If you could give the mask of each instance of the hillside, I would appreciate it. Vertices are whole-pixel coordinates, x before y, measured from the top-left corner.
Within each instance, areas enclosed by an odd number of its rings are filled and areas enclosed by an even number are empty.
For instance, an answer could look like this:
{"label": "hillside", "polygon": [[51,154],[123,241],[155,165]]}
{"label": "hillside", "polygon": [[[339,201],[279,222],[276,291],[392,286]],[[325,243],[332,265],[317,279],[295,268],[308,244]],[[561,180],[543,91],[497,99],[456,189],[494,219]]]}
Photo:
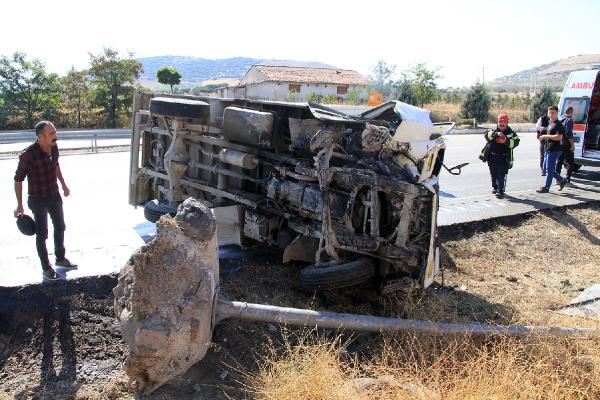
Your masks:
{"label": "hillside", "polygon": [[256,58],[236,57],[224,59],[208,59],[180,56],[156,56],[150,57],[137,58],[142,64],[145,72],[140,76],[140,81],[156,81],[156,71],[160,68],[166,66],[170,66],[178,70],[182,76],[182,83],[198,84],[201,82],[209,80],[222,80],[226,78],[240,79],[252,65],[257,64],[334,68],[336,67],[327,64],[316,62],[308,62],[289,60],[258,59]]}
{"label": "hillside", "polygon": [[600,54],[588,54],[586,55],[579,55],[561,59],[551,63],[542,65],[526,70],[518,72],[512,75],[498,78],[488,83],[491,88],[499,90],[513,91],[527,89],[535,87],[541,87],[545,85],[556,91],[562,90],[565,82],[570,72],[577,70],[584,69],[586,65],[591,64],[600,63]]}

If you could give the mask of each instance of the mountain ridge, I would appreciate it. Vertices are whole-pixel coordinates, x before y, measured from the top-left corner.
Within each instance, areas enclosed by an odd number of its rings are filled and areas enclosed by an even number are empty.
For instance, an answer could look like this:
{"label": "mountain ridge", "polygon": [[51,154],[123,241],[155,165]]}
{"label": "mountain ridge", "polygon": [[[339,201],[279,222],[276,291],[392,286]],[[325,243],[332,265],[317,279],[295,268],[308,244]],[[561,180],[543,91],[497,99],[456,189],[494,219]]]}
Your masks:
{"label": "mountain ridge", "polygon": [[581,54],[560,59],[550,63],[544,64],[506,76],[497,78],[485,84],[494,89],[503,89],[507,91],[516,91],[520,90],[538,88],[546,86],[553,90],[561,91],[570,73],[574,71],[583,69],[590,64],[600,64],[600,54]]}
{"label": "mountain ridge", "polygon": [[144,70],[139,79],[141,81],[157,81],[156,73],[159,68],[167,66],[175,68],[182,76],[182,83],[188,83],[197,84],[204,81],[211,80],[228,79],[226,78],[241,79],[251,66],[256,64],[273,65],[298,66],[324,68],[336,68],[335,66],[315,61],[307,61],[287,60],[265,59],[245,57],[233,57],[221,59],[209,59],[184,56],[167,55],[165,56],[137,57],[138,61],[143,65]]}

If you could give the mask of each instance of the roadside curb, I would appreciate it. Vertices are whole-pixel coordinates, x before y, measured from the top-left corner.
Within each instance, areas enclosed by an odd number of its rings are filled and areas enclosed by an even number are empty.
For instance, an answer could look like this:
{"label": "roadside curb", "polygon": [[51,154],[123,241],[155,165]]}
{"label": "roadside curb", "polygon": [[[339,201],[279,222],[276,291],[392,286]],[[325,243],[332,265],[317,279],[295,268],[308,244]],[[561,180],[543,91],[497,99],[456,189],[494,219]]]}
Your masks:
{"label": "roadside curb", "polygon": [[[475,129],[455,129],[451,131],[448,135],[479,135],[483,134],[489,130],[489,128],[479,128]],[[527,128],[525,129],[516,129],[516,132],[536,132],[536,128]]]}
{"label": "roadside curb", "polygon": [[562,211],[570,209],[576,209],[596,206],[600,205],[600,200],[592,200],[590,201],[582,202],[575,204],[550,206],[546,208],[533,210],[515,214],[498,216],[464,222],[459,222],[443,225],[439,225],[438,229],[441,235],[452,233],[460,232],[464,230],[469,230],[473,232],[483,232],[489,230],[495,225],[507,225],[522,221],[540,213],[555,211]]}

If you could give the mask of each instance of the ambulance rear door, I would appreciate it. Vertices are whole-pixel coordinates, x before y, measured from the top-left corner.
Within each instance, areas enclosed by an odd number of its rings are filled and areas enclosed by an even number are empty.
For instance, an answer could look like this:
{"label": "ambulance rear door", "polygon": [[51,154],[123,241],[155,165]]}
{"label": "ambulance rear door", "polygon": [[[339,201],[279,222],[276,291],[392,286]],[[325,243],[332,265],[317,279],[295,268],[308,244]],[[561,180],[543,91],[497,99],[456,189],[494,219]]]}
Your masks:
{"label": "ambulance rear door", "polygon": [[573,107],[574,111],[573,116],[573,130],[575,146],[575,157],[580,158],[584,156],[584,141],[590,102],[595,82],[599,71],[597,70],[584,70],[580,71],[575,71],[571,73],[565,85],[559,104],[559,111],[562,116],[568,107]]}

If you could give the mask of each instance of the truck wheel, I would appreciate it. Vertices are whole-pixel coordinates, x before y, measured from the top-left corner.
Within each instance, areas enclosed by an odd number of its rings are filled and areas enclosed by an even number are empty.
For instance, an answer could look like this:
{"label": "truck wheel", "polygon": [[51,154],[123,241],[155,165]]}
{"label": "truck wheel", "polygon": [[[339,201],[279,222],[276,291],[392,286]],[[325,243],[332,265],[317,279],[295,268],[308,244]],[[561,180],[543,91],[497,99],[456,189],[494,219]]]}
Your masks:
{"label": "truck wheel", "polygon": [[174,98],[157,97],[150,100],[150,106],[149,108],[151,113],[156,114],[174,117],[188,118],[205,119],[209,117],[210,113],[210,107],[208,103],[200,101],[194,100]]}
{"label": "truck wheel", "polygon": [[160,217],[166,214],[170,214],[173,218],[176,215],[177,211],[175,208],[165,203],[158,203],[155,199],[147,202],[144,206],[144,216],[149,222],[156,223],[160,218]]}
{"label": "truck wheel", "polygon": [[303,269],[300,273],[300,280],[301,284],[306,290],[313,291],[342,288],[355,285],[366,281],[373,277],[375,273],[375,265],[372,259],[364,257],[358,259],[329,266],[318,266],[311,265]]}

